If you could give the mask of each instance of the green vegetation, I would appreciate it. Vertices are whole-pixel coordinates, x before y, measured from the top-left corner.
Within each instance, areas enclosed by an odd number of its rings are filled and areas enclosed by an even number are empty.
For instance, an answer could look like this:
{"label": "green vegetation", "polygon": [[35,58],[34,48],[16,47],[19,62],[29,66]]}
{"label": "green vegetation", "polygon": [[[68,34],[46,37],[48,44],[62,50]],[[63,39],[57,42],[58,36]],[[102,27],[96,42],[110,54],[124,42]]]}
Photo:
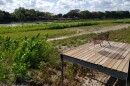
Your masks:
{"label": "green vegetation", "polygon": [[[1,36],[0,37],[0,82],[11,85],[11,84],[16,83],[21,83],[25,82],[29,84],[30,85],[46,85],[44,84],[59,86],[60,84],[60,75],[57,73],[60,72],[60,62],[59,53],[68,48],[75,47],[86,43],[91,42],[92,38],[91,37],[92,34],[88,34],[72,37],[67,39],[49,42],[48,43],[47,38],[58,37],[66,35],[71,35],[76,33],[76,30],[80,29],[85,30],[93,28],[98,29],[96,28],[101,27],[115,25],[122,23],[130,23],[129,20],[110,20],[102,21],[98,20],[90,21],[83,20],[78,20],[74,22],[70,21],[49,23],[47,24],[23,25],[25,26],[21,27],[23,26],[9,27],[5,27],[1,26],[0,29]],[[78,65],[72,63],[64,62],[64,68],[66,69],[64,72],[65,77],[66,81],[65,85],[70,85],[74,86],[77,85],[81,85],[76,80],[74,76],[85,76],[86,72],[89,72],[89,70]],[[110,31],[110,40],[113,41],[117,41],[130,43],[130,27],[125,29],[114,31]]]}
{"label": "green vegetation", "polygon": [[42,38],[47,35],[48,35],[48,38],[58,37],[67,35],[71,35],[76,33],[76,31],[74,31],[63,29],[60,29],[56,30],[42,30],[34,31],[20,32],[10,33],[0,34],[1,35],[6,37],[7,36],[8,36],[14,39],[17,38],[31,37],[37,35],[39,32],[40,34],[40,38]]}
{"label": "green vegetation", "polygon": [[62,29],[72,27],[87,26],[98,24],[97,22],[74,22],[72,23],[54,23],[40,24],[34,24],[30,25],[16,26],[12,27],[8,26],[0,26],[0,33],[7,33],[20,32],[27,31],[25,32],[30,31],[46,30],[59,29]]}
{"label": "green vegetation", "polygon": [[62,49],[62,46],[73,47],[74,46],[75,47],[81,45],[85,43],[89,43],[87,42],[91,41],[91,35],[89,34],[85,35],[87,34],[73,37],[66,39],[61,40],[53,41],[54,46],[58,46],[60,50],[61,47]]}
{"label": "green vegetation", "polygon": [[[46,37],[43,39],[38,39],[39,35],[37,35],[37,36],[29,38],[19,39],[15,40],[11,40],[10,37],[5,37],[7,38],[0,37],[0,66],[0,81],[2,81],[9,84],[10,82],[10,84],[14,82],[16,83],[20,83],[29,79],[30,78],[31,80],[31,76],[28,75],[29,70],[32,69],[41,69],[46,67],[46,69],[47,71],[49,67],[52,68],[54,68],[58,66],[59,62],[58,55],[58,51],[52,46],[53,45],[45,40],[47,40]],[[45,81],[44,83],[46,83]]]}
{"label": "green vegetation", "polygon": [[67,21],[69,20],[67,20],[63,22],[63,21],[56,22],[44,24],[44,23],[35,24],[29,25],[17,26],[12,27],[10,26],[0,26],[0,35],[4,36],[8,36],[12,38],[15,38],[26,37],[24,36],[29,37],[34,36],[38,34],[38,33],[42,34],[39,36],[42,37],[48,35],[48,38],[58,37],[63,36],[72,35],[77,33],[77,30],[81,29],[86,30],[93,29],[97,29],[103,27],[117,25],[121,23],[121,24],[124,23],[129,23],[130,20],[128,19],[129,20],[123,19],[125,20],[74,20],[76,21],[72,20]]}
{"label": "green vegetation", "polygon": [[[92,34],[84,34],[86,35],[82,35],[73,37],[66,39],[61,40],[53,41],[53,44],[61,49],[63,45],[64,46],[71,47],[75,47],[81,45],[92,41],[92,37],[91,39]],[[130,26],[129,28],[125,28],[120,30],[113,31],[109,31],[110,33],[110,39],[109,37],[110,41],[114,41],[121,42],[130,43]]]}
{"label": "green vegetation", "polygon": [[11,13],[0,10],[0,23],[5,23],[16,22],[20,22],[24,23],[22,22],[33,21],[46,21],[50,20],[48,21],[52,20],[50,21],[57,20],[68,20],[72,19],[70,20],[74,19],[72,20],[87,19],[121,19],[130,18],[130,12],[128,11],[111,11],[99,12],[101,11],[97,12],[91,12],[87,10],[80,11],[79,9],[70,10],[69,12],[65,14],[60,14],[62,13],[55,15],[53,13],[45,12],[41,12],[34,9],[26,9],[22,7],[21,7],[17,9],[14,9],[16,10],[12,13]]}
{"label": "green vegetation", "polygon": [[119,25],[121,23],[117,23],[110,21],[112,22],[108,21],[109,22],[105,21],[96,21],[99,23],[96,25],[84,26],[77,27],[67,28],[68,30],[71,29],[76,29],[74,30],[78,29],[82,29],[87,30],[94,28],[92,29],[96,29],[109,26]]}
{"label": "green vegetation", "polygon": [[127,28],[120,30],[114,31],[110,31],[110,40],[113,41],[121,42],[130,43],[130,27],[128,28]]}
{"label": "green vegetation", "polygon": [[57,37],[62,36],[75,34],[76,32],[76,30],[66,29],[63,28],[75,27],[86,26],[91,26],[99,24],[96,22],[72,22],[70,23],[55,23],[41,24],[43,23],[39,24],[26,25],[20,26],[11,27],[9,26],[1,26],[0,29],[0,35],[4,36],[8,36],[12,38],[15,38],[26,37],[24,36],[28,37],[36,35],[39,33],[41,34],[40,37],[42,37],[48,35],[49,38]]}

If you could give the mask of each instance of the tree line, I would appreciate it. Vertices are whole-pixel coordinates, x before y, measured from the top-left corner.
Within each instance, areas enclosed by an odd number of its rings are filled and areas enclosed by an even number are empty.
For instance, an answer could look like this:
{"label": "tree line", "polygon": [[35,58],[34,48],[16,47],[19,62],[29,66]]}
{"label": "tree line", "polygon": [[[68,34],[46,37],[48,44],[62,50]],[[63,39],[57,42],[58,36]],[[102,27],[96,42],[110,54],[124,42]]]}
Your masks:
{"label": "tree line", "polygon": [[26,9],[21,7],[17,9],[14,9],[16,10],[12,13],[11,13],[4,11],[0,10],[0,23],[5,23],[16,22],[20,22],[35,21],[50,20],[65,19],[117,19],[130,18],[130,12],[128,11],[107,11],[103,12],[99,11],[95,12],[91,12],[87,10],[81,11],[79,9],[71,10],[67,13],[65,14],[58,13],[60,14],[53,15],[55,14],[48,12],[43,12],[37,11],[33,9]]}

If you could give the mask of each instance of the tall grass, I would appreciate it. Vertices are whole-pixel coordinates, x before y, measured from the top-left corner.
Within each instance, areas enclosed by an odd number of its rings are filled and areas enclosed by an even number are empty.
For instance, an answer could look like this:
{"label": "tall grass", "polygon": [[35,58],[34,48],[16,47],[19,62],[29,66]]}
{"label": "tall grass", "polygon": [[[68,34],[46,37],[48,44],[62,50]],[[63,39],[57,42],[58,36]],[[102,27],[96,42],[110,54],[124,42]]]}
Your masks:
{"label": "tall grass", "polygon": [[99,24],[96,22],[72,22],[70,23],[54,23],[40,24],[34,24],[30,25],[16,26],[12,27],[8,26],[0,26],[0,33],[10,33],[17,32],[26,31],[30,31],[45,30],[60,29],[62,29],[72,27],[87,26]]}
{"label": "tall grass", "polygon": [[44,30],[32,31],[22,32],[18,32],[8,33],[0,34],[2,36],[6,36],[4,37],[8,36],[14,39],[19,38],[29,37],[37,35],[39,33],[40,34],[40,38],[44,37],[44,36],[48,35],[48,38],[60,37],[61,36],[71,35],[76,33],[76,31],[74,31],[63,29],[58,29],[56,30]]}

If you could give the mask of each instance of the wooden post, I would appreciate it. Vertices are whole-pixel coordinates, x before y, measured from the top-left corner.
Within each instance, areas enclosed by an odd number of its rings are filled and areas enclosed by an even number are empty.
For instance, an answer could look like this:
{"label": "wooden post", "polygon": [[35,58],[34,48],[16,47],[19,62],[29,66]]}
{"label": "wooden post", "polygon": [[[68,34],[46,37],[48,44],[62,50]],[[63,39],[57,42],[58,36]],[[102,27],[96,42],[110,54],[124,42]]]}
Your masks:
{"label": "wooden post", "polygon": [[126,85],[126,86],[130,86],[130,61],[129,63],[128,74]]}
{"label": "wooden post", "polygon": [[60,55],[61,59],[61,86],[63,86],[64,77],[63,72],[64,71],[63,64],[64,60],[63,62],[63,55],[62,54]]}

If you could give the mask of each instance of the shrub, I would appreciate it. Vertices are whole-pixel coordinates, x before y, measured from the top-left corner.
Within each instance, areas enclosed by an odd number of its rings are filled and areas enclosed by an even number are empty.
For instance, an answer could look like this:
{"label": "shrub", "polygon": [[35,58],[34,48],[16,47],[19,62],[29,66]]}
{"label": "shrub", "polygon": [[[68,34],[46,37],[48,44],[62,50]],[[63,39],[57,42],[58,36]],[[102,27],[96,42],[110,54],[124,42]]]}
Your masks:
{"label": "shrub", "polygon": [[21,82],[26,79],[26,74],[27,76],[28,69],[33,68],[38,68],[39,64],[44,68],[44,63],[46,64],[45,66],[56,67],[54,66],[58,65],[58,53],[57,49],[53,48],[52,44],[48,42],[47,43],[47,38],[45,37],[42,39],[39,38],[39,35],[38,35],[34,37],[21,39],[11,40],[10,37],[5,37],[7,38],[0,37],[0,55],[0,81],[4,80],[9,79],[10,76],[13,76],[14,80],[12,81],[19,82],[17,83]]}

